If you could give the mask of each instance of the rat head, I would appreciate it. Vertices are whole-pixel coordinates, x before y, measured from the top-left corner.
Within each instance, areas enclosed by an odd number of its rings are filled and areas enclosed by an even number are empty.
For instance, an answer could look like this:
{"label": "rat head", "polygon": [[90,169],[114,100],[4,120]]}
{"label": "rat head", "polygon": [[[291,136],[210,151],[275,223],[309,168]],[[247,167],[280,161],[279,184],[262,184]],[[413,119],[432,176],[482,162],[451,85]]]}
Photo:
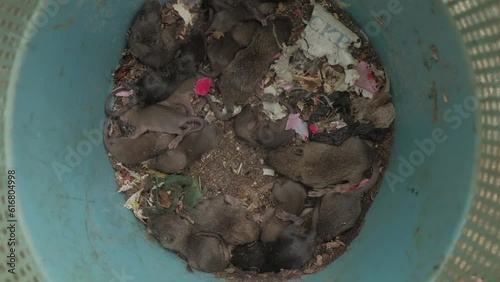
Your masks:
{"label": "rat head", "polygon": [[157,41],[157,36],[155,36],[161,27],[160,14],[161,5],[159,1],[152,1],[147,2],[143,9],[141,13],[132,27],[130,36],[132,40],[135,40],[153,43]]}
{"label": "rat head", "polygon": [[244,22],[239,25],[238,25],[232,29],[231,34],[235,42],[241,47],[248,47],[251,42],[252,41],[255,30],[260,27],[259,23],[255,21],[247,21],[249,22]]}
{"label": "rat head", "polygon": [[303,146],[293,146],[295,147],[284,148],[275,150],[269,153],[266,162],[281,174],[295,181],[301,181],[302,177],[301,175],[303,162],[304,152]]}
{"label": "rat head", "polygon": [[177,249],[176,246],[179,246],[182,241],[188,234],[188,224],[190,224],[175,214],[161,214],[163,215],[152,216],[148,221],[148,233],[158,240],[165,248],[173,250]]}

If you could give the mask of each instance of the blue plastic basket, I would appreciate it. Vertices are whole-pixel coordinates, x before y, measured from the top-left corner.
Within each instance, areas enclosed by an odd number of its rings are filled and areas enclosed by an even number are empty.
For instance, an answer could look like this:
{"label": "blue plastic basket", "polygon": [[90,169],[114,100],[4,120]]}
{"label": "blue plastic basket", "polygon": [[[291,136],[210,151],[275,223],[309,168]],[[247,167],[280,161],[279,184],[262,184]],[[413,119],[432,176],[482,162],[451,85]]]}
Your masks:
{"label": "blue plastic basket", "polygon": [[[125,35],[143,1],[67,0],[0,0],[0,149],[0,193],[1,209],[0,254],[5,262],[0,264],[0,280],[6,281],[169,281],[216,280],[212,275],[186,271],[184,262],[146,238],[144,228],[123,205],[123,196],[116,193],[113,172],[101,143],[101,129],[104,116],[103,102],[112,85],[110,76],[126,43]],[[341,2],[369,36],[390,75],[397,114],[393,152],[382,188],[367,216],[364,228],[347,253],[322,272],[303,278],[310,281],[479,281],[499,281],[500,277],[500,79],[500,5],[497,0],[417,1],[405,0],[373,1],[367,0],[347,1]],[[15,236],[15,275],[10,273],[11,248],[8,244],[10,236]],[[15,191],[16,210],[9,210],[9,191]],[[15,188],[8,186],[8,170],[15,170]],[[6,228],[15,223],[15,232]]]}

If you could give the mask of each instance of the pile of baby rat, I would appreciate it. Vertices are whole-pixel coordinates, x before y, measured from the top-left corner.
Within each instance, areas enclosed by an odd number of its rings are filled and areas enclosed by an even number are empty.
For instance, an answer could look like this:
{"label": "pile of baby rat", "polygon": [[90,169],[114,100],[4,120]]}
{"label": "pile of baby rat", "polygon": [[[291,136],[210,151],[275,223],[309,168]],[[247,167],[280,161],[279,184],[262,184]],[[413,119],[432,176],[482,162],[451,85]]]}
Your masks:
{"label": "pile of baby rat", "polygon": [[[147,222],[147,231],[167,249],[177,253],[186,260],[191,268],[206,272],[220,272],[231,264],[241,269],[262,272],[278,272],[283,269],[300,269],[312,258],[315,246],[331,240],[352,227],[361,215],[361,196],[379,181],[381,167],[377,160],[377,152],[371,143],[358,137],[350,137],[337,146],[314,142],[290,146],[296,135],[293,130],[285,130],[288,116],[295,113],[294,108],[284,100],[279,102],[288,109],[289,115],[277,121],[269,121],[259,118],[258,111],[249,101],[259,90],[261,81],[281,50],[281,44],[288,41],[292,33],[292,23],[287,17],[269,17],[270,12],[277,7],[279,1],[202,0],[199,16],[184,40],[177,39],[175,26],[164,26],[162,22],[161,5],[158,0],[149,0],[131,27],[128,39],[130,52],[148,68],[137,81],[121,85],[109,94],[105,103],[105,111],[108,117],[104,130],[104,144],[111,156],[118,162],[125,164],[144,164],[148,167],[168,174],[179,173],[218,145],[221,139],[220,133],[216,126],[195,113],[206,104],[221,122],[233,120],[234,134],[250,146],[267,150],[266,163],[282,176],[273,186],[270,200],[275,204],[260,214],[250,212],[242,201],[228,194],[223,194],[204,200],[192,210],[151,215]],[[209,96],[198,96],[195,92],[195,84],[205,76],[216,80],[216,89],[227,111],[223,113]],[[216,31],[225,34],[216,40],[210,34]],[[133,92],[119,103],[117,97]],[[241,104],[242,109],[237,115],[234,109]],[[209,69],[203,68],[205,59],[209,62]]]}

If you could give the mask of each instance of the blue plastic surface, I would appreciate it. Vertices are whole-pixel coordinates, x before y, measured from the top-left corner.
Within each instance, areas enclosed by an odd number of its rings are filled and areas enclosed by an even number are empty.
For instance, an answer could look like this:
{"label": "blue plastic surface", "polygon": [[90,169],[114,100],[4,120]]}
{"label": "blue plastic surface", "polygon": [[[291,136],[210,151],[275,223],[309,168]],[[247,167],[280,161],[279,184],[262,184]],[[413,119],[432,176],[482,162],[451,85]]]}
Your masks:
{"label": "blue plastic surface", "polygon": [[[79,0],[65,5],[31,40],[21,66],[14,109],[12,154],[18,177],[18,193],[23,225],[48,281],[133,281],[120,279],[134,278],[138,281],[190,281],[194,279],[216,280],[211,274],[187,273],[185,263],[146,238],[144,227],[123,205],[123,196],[116,193],[113,172],[101,141],[101,129],[104,116],[103,102],[112,86],[110,74],[117,64],[126,41],[124,36],[142,1],[121,1]],[[441,128],[447,138],[409,175],[401,178],[402,182],[390,185],[386,176],[383,187],[368,215],[362,232],[345,255],[319,274],[303,277],[310,281],[427,281],[431,279],[456,239],[468,207],[473,173],[476,119],[473,115],[457,118],[453,106],[463,104],[472,92],[473,82],[461,43],[444,8],[436,1],[360,1],[343,1],[351,5],[348,9],[361,26],[365,28],[390,75],[397,114],[394,145],[389,172],[397,176],[402,157],[407,159],[419,148],[414,141],[431,138],[434,129]],[[386,16],[383,29],[375,23],[373,14],[383,9],[391,15],[390,22]],[[374,36],[374,24],[380,27],[380,32]],[[439,60],[434,60],[434,50],[438,50]],[[70,157],[72,149],[80,158]]]}

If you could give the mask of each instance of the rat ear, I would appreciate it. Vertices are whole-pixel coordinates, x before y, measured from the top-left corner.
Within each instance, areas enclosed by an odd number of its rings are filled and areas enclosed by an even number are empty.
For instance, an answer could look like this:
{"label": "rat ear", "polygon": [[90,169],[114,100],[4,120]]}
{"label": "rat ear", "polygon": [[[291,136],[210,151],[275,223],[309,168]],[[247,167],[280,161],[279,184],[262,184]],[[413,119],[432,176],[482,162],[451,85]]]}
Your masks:
{"label": "rat ear", "polygon": [[165,240],[171,243],[172,242],[175,240],[175,236],[169,233],[167,233],[164,238]]}
{"label": "rat ear", "polygon": [[301,156],[303,155],[303,149],[299,147],[298,148],[294,148],[292,149],[292,153],[296,155]]}
{"label": "rat ear", "polygon": [[251,121],[253,122],[249,122],[247,125],[247,130],[249,131],[253,131],[257,126],[257,121]]}

